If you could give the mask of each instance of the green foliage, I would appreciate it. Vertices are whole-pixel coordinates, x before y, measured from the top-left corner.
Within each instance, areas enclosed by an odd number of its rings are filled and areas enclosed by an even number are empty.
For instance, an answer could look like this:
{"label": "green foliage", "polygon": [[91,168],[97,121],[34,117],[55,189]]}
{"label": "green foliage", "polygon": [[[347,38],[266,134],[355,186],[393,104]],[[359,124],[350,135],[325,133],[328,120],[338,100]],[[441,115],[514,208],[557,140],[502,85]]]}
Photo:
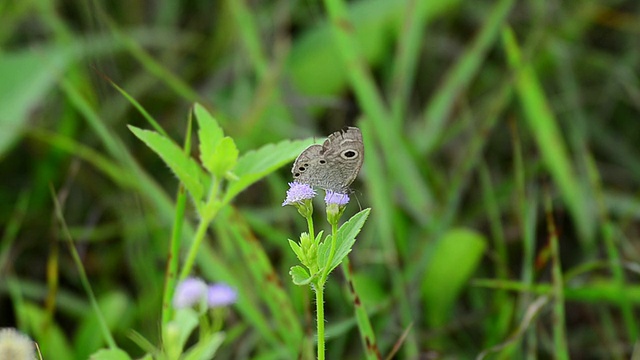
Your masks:
{"label": "green foliage", "polygon": [[265,176],[288,163],[310,144],[310,140],[302,141],[290,141],[286,140],[275,144],[268,144],[256,150],[250,151],[245,154],[238,159],[234,172],[236,179],[230,183],[224,198],[225,203],[230,201],[234,197],[249,186]]}
{"label": "green foliage", "polygon": [[300,286],[309,285],[316,277],[317,273],[312,276],[309,273],[309,272],[302,267],[297,265],[290,268],[290,273],[292,280],[294,284]]}
{"label": "green foliage", "polygon": [[[328,359],[377,357],[377,353],[355,341],[368,318],[382,358],[414,359],[437,350],[441,358],[474,358],[483,353],[496,358],[632,358],[640,329],[637,245],[640,174],[637,68],[638,61],[636,1],[588,2],[413,0],[324,0],[320,2],[165,1],[150,7],[139,1],[95,2],[77,12],[59,0],[9,3],[0,7],[0,174],[0,327],[16,327],[37,341],[44,359],[162,359],[163,351],[195,358],[312,359],[316,343],[308,287],[293,285],[312,283],[342,260],[349,260],[353,274],[332,274],[325,288]],[[293,160],[303,149],[342,126],[362,128],[366,157],[353,191],[370,218],[352,201],[346,210],[337,238],[318,233],[316,253],[304,252],[292,239],[305,228],[294,210],[281,208]],[[237,304],[225,310],[211,332],[171,308],[172,290],[181,277],[193,275],[234,285],[240,295]],[[350,285],[357,291],[361,312],[356,314]],[[337,244],[333,262],[327,264],[332,240]]]}
{"label": "green foliage", "polygon": [[329,273],[335,269],[351,251],[356,240],[356,238],[369,215],[371,209],[364,209],[352,217],[339,228],[336,237],[336,248],[334,256],[329,264],[329,256],[332,242],[331,237],[333,235],[328,235],[326,239],[320,244],[318,252],[318,264],[321,269],[328,268],[327,273]]}
{"label": "green foliage", "polygon": [[153,131],[139,129],[129,125],[130,130],[151,149],[158,154],[185,186],[197,204],[200,205],[204,199],[205,191],[205,176],[195,160],[186,156],[181,148],[171,140]]}
{"label": "green foliage", "polygon": [[471,277],[476,271],[486,247],[486,239],[479,233],[466,229],[450,229],[436,244],[421,282],[421,291],[424,304],[426,323],[433,327],[441,327],[449,321],[452,311],[452,307],[456,302],[462,290]]}
{"label": "green foliage", "polygon": [[102,349],[93,354],[88,358],[91,360],[130,360],[131,358],[126,352],[120,349]]}
{"label": "green foliage", "polygon": [[4,80],[0,82],[0,118],[0,157],[19,139],[27,124],[29,111],[38,105],[55,84],[56,78],[56,73],[66,65],[67,57],[59,48],[50,48],[39,54],[31,51],[24,51],[1,54],[0,59],[0,78]]}

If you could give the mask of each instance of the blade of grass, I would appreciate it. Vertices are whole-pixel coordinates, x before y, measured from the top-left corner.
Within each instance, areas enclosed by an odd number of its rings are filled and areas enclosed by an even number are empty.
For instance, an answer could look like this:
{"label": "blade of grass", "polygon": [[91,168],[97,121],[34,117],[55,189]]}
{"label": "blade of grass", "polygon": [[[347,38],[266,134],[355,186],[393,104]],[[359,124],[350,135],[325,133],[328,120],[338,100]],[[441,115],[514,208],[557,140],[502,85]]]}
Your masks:
{"label": "blade of grass", "polygon": [[339,54],[348,72],[349,81],[364,112],[368,121],[372,122],[373,128],[382,145],[386,159],[392,173],[398,174],[396,179],[403,190],[409,208],[418,221],[425,223],[431,222],[430,214],[432,206],[432,196],[426,182],[422,177],[414,163],[406,144],[402,139],[399,132],[393,130],[389,124],[390,115],[378,90],[362,56],[359,52],[359,48],[354,36],[354,29],[347,15],[346,6],[342,0],[323,0],[331,20],[331,27],[339,50]]}
{"label": "blade of grass", "polygon": [[51,195],[55,210],[55,214],[64,236],[77,269],[83,287],[88,297],[95,315],[97,317],[100,331],[109,348],[114,349],[118,348],[108,327],[100,309],[92,289],[90,283],[79,255],[75,247],[64,218],[60,204],[53,188],[51,188]]}
{"label": "blade of grass", "polygon": [[[472,172],[476,169],[482,157],[484,149],[493,130],[512,95],[512,85],[506,79],[493,95],[488,98],[486,111],[483,111],[483,122],[479,125],[479,129],[474,132],[475,136],[470,141],[461,165],[457,167],[453,177],[447,184],[447,196],[444,210],[437,220],[437,228],[429,235],[436,239],[440,239],[453,223],[458,212],[465,190],[472,176]],[[434,244],[430,242],[423,242],[418,250],[413,252],[411,258],[407,260],[408,264],[406,272],[412,281],[419,282],[424,270],[428,265],[431,252],[427,249]]]}
{"label": "blade of grass", "polygon": [[496,42],[501,30],[514,3],[514,0],[500,0],[494,7],[482,28],[469,47],[445,76],[443,83],[429,102],[422,116],[424,123],[418,131],[411,132],[414,136],[413,142],[418,152],[423,155],[433,151],[442,134],[445,122],[452,112],[457,103],[456,99],[469,85],[480,69],[492,45]]}
{"label": "blade of grass", "polygon": [[604,205],[603,192],[603,188],[599,173],[594,159],[587,153],[589,164],[589,177],[595,192],[600,220],[600,230],[605,246],[613,279],[617,285],[621,300],[621,311],[623,320],[626,328],[628,340],[631,342],[638,338],[639,334],[638,326],[631,303],[622,295],[627,284],[625,277],[620,253],[617,245],[614,240],[614,225],[610,218]]}
{"label": "blade of grass", "polygon": [[[176,209],[172,229],[167,265],[165,273],[165,285],[163,293],[162,316],[162,323],[163,327],[171,320],[174,310],[171,302],[173,298],[175,289],[177,285],[177,280],[180,256],[181,238],[185,215],[186,204],[188,196],[182,182],[178,187],[176,202]],[[185,142],[183,148],[186,155],[190,154],[191,150],[191,140],[192,128],[193,110],[190,110],[188,118],[186,136]],[[167,331],[161,331],[162,335]]]}
{"label": "blade of grass", "polygon": [[247,7],[245,0],[232,0],[227,2],[229,7],[237,25],[236,27],[240,34],[240,36],[248,54],[251,62],[259,78],[263,78],[267,74],[269,66],[267,59],[262,48],[262,44],[254,17]]}
{"label": "blade of grass", "polygon": [[571,160],[568,154],[558,126],[545,95],[540,85],[537,77],[531,65],[524,62],[513,31],[507,27],[502,32],[504,44],[510,66],[517,73],[516,84],[517,93],[520,99],[528,126],[537,143],[540,152],[548,170],[560,190],[561,194],[569,209],[576,224],[583,245],[587,250],[593,248],[593,227],[583,199],[586,195],[581,191],[582,187],[576,178],[571,165]]}
{"label": "blade of grass", "polygon": [[557,359],[566,360],[570,359],[567,342],[565,318],[565,308],[564,283],[560,260],[559,246],[558,244],[559,240],[553,216],[553,210],[551,194],[546,190],[544,197],[548,236],[548,240],[551,246],[552,268],[553,316],[553,327],[554,353]]}
{"label": "blade of grass", "polygon": [[[414,320],[412,308],[409,303],[409,297],[405,289],[406,285],[399,265],[400,259],[396,246],[404,246],[395,244],[401,241],[394,233],[393,229],[394,207],[391,195],[391,189],[393,185],[385,173],[382,162],[373,157],[369,156],[369,160],[363,164],[369,175],[368,190],[369,198],[375,210],[372,215],[377,219],[373,222],[378,230],[374,232],[379,234],[379,240],[384,250],[385,258],[392,281],[393,298],[398,302],[402,326],[408,329]],[[370,122],[362,122],[361,127],[365,149],[367,154],[375,154],[376,150]],[[415,332],[409,332],[404,343],[403,351],[406,358],[412,358],[418,355],[418,346]]]}
{"label": "blade of grass", "polygon": [[[518,130],[516,121],[510,121],[511,138],[513,142],[513,176],[515,180],[516,214],[521,231],[521,235],[523,242],[521,281],[528,286],[533,286],[535,270],[535,243],[536,239],[535,234],[536,230],[538,205],[535,194],[528,196],[526,188],[526,177],[521,140]],[[526,336],[528,345],[523,352],[527,359],[537,359],[536,349],[537,337],[535,329],[528,329]],[[519,297],[519,310],[520,316],[524,316],[527,312],[533,300],[530,293],[526,292]]]}
{"label": "blade of grass", "polygon": [[375,334],[372,327],[366,310],[361,301],[354,282],[353,269],[348,256],[345,256],[342,262],[341,267],[349,288],[349,292],[353,303],[354,304],[355,316],[361,338],[363,342],[366,358],[372,360],[381,360],[382,356],[379,350]]}
{"label": "blade of grass", "polygon": [[394,60],[389,93],[391,97],[390,101],[393,117],[393,121],[396,131],[402,129],[410,96],[410,90],[413,83],[420,51],[422,44],[423,34],[427,21],[425,14],[430,4],[428,1],[411,0],[407,0],[405,5],[404,18],[398,41]]}
{"label": "blade of grass", "polygon": [[240,251],[244,259],[243,263],[250,264],[249,269],[256,284],[260,284],[264,292],[261,296],[269,307],[274,317],[278,322],[275,329],[293,350],[299,347],[303,336],[303,332],[288,296],[283,289],[282,284],[265,251],[253,234],[241,214],[234,210],[231,214],[226,214],[226,219],[216,222],[216,226],[222,226],[233,236],[234,244]]}
{"label": "blade of grass", "polygon": [[4,226],[4,232],[0,241],[0,278],[4,278],[7,273],[6,269],[7,263],[11,250],[12,246],[20,231],[24,218],[27,213],[31,191],[27,190],[22,190],[19,195],[17,200],[11,213],[11,217],[7,220]]}
{"label": "blade of grass", "polygon": [[100,73],[103,78],[107,81],[127,100],[136,108],[153,128],[159,133],[168,138],[168,135],[160,125],[142,106],[136,99],[131,96],[123,89],[108,77],[104,74]]}
{"label": "blade of grass", "polygon": [[[496,191],[491,176],[490,171],[486,163],[482,163],[479,168],[482,192],[483,202],[485,206],[492,237],[495,254],[494,259],[494,271],[496,278],[503,280],[508,280],[508,268],[509,260],[507,252],[506,240],[504,232],[504,225],[501,220],[501,212],[496,199]],[[492,296],[493,309],[497,314],[491,317],[491,321],[487,323],[487,329],[486,342],[489,344],[495,344],[507,334],[514,308],[510,303],[512,302],[505,291],[496,291]],[[513,353],[503,353],[503,356],[514,355]]]}

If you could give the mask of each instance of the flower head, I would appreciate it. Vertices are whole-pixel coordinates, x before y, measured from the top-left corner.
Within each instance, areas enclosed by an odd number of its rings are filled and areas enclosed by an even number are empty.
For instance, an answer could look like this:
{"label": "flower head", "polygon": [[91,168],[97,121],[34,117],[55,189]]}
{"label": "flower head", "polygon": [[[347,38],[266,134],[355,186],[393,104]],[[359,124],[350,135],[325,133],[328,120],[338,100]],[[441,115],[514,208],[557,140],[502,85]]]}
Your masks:
{"label": "flower head", "polygon": [[346,205],[350,199],[348,195],[327,190],[325,198],[327,218],[328,222],[333,225],[337,225],[340,218],[346,207]]}
{"label": "flower head", "polygon": [[237,299],[237,293],[234,289],[229,286],[225,284],[220,283],[210,285],[207,290],[207,303],[210,308],[219,307],[229,305],[235,303]]}
{"label": "flower head", "polygon": [[326,205],[334,204],[339,206],[343,206],[347,204],[350,200],[349,196],[346,194],[339,193],[331,191],[332,190],[327,190],[326,192],[325,201]]}
{"label": "flower head", "polygon": [[309,200],[313,198],[317,193],[307,184],[303,184],[295,182],[291,182],[289,185],[291,187],[287,191],[287,195],[285,200],[281,206],[289,205],[293,205],[297,203],[301,203],[305,200]]}
{"label": "flower head", "polygon": [[35,359],[34,343],[29,337],[12,328],[4,328],[0,330],[0,359]]}
{"label": "flower head", "polygon": [[174,295],[173,302],[174,307],[178,309],[190,307],[200,303],[207,297],[207,285],[203,280],[196,278],[188,278],[178,284]]}

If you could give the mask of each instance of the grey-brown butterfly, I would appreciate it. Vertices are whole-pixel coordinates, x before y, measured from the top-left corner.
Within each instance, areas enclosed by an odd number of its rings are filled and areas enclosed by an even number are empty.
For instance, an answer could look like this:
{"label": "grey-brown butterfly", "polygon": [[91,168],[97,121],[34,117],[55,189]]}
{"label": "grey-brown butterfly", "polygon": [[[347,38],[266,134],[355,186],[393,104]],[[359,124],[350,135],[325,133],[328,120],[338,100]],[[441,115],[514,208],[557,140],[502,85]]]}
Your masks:
{"label": "grey-brown butterfly", "polygon": [[295,160],[292,170],[294,181],[312,186],[339,193],[347,193],[350,185],[356,178],[362,166],[364,158],[364,150],[361,131],[355,127],[348,127],[347,129],[330,134],[322,145],[316,144],[307,147]]}

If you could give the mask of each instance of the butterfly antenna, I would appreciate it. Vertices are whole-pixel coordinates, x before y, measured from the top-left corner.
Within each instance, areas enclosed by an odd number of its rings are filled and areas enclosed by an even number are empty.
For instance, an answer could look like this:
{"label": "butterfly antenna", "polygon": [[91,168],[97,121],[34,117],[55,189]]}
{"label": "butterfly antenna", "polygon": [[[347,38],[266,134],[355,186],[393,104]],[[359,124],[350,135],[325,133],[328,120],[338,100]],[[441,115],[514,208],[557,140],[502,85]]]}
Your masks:
{"label": "butterfly antenna", "polygon": [[362,211],[362,207],[360,201],[359,202],[358,192],[357,192],[353,190],[351,192],[353,193],[357,203],[358,203],[359,209],[359,211]]}

